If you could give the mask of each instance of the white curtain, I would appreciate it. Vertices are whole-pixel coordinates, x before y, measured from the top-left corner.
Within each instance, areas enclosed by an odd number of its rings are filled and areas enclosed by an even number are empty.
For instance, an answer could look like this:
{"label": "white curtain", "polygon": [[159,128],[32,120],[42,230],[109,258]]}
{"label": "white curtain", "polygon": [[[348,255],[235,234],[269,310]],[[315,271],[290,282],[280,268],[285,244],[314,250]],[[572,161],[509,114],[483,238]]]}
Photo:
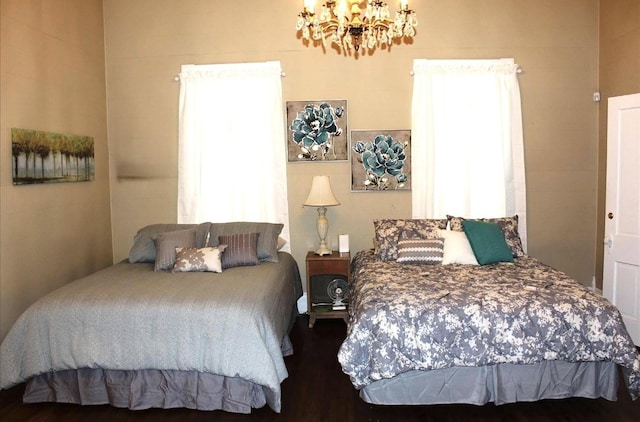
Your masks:
{"label": "white curtain", "polygon": [[287,242],[284,249],[289,251],[289,226],[286,173],[285,128],[286,124],[282,100],[281,67],[278,62],[209,65],[183,65],[180,74],[179,129],[178,223],[249,221],[283,223],[284,227],[281,235]]}
{"label": "white curtain", "polygon": [[521,105],[517,74],[518,67],[512,59],[486,60],[419,60],[414,60],[414,78],[412,113],[412,212],[414,218],[443,218],[446,214],[471,218],[511,216],[517,214],[519,218],[519,230],[523,245],[526,249],[526,196]]}

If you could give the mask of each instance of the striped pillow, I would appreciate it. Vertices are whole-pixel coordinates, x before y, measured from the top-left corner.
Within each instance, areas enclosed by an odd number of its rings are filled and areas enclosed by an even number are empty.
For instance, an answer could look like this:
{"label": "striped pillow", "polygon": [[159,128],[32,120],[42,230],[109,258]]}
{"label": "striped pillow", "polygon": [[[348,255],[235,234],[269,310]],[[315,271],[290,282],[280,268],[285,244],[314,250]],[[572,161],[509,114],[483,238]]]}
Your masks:
{"label": "striped pillow", "polygon": [[258,233],[240,233],[242,234],[219,235],[219,245],[227,245],[222,255],[222,268],[225,269],[240,266],[251,266],[259,264],[257,248],[258,240]]}
{"label": "striped pillow", "polygon": [[170,270],[176,262],[176,247],[196,247],[196,228],[186,230],[181,230],[161,233],[152,237],[155,247],[156,254],[154,268],[155,271]]}
{"label": "striped pillow", "polygon": [[442,263],[444,250],[444,238],[420,239],[410,238],[412,239],[402,239],[398,241],[398,257],[396,261],[403,264],[414,264],[439,265]]}
{"label": "striped pillow", "polygon": [[244,222],[211,223],[210,227],[209,240],[208,246],[217,246],[221,235],[229,235],[239,233],[258,233],[258,238],[257,251],[259,260],[269,262],[278,262],[278,250],[277,246],[278,238],[283,228],[283,224],[279,223],[253,222]]}

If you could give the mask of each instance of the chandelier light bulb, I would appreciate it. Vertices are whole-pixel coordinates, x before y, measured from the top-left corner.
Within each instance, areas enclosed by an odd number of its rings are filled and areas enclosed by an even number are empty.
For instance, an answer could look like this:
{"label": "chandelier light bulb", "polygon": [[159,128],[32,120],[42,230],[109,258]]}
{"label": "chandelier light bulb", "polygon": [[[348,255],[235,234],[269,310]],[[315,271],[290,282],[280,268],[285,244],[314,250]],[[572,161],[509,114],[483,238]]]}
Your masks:
{"label": "chandelier light bulb", "polygon": [[304,0],[304,7],[309,13],[313,14],[314,12],[314,8],[315,0]]}

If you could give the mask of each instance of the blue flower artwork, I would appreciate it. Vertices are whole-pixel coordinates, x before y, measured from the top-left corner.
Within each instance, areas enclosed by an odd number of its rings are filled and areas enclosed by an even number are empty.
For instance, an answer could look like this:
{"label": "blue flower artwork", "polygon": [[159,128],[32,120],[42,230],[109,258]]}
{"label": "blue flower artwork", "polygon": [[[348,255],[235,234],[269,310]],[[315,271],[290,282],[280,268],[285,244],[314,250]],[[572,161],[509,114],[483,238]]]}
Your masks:
{"label": "blue flower artwork", "polygon": [[346,100],[339,100],[335,101],[321,101],[317,102],[307,101],[287,101],[288,135],[287,149],[289,161],[315,161],[346,160],[348,156],[346,134],[347,136]]}
{"label": "blue flower artwork", "polygon": [[373,191],[410,190],[410,130],[391,130],[389,131],[352,131],[351,135],[352,147],[352,191]]}

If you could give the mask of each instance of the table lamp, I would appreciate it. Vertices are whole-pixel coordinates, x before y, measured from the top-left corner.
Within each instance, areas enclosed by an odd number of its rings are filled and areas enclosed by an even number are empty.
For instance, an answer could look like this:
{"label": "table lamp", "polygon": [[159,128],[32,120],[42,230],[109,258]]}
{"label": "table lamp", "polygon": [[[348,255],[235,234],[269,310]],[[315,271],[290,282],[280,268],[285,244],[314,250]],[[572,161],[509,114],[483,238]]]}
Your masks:
{"label": "table lamp", "polygon": [[327,207],[341,205],[335,197],[332,191],[330,183],[329,176],[314,176],[312,180],[311,190],[307,198],[303,204],[305,206],[313,206],[318,207],[317,230],[320,240],[320,246],[314,251],[318,255],[329,255],[333,252],[327,245],[326,241],[329,225],[326,216]]}

